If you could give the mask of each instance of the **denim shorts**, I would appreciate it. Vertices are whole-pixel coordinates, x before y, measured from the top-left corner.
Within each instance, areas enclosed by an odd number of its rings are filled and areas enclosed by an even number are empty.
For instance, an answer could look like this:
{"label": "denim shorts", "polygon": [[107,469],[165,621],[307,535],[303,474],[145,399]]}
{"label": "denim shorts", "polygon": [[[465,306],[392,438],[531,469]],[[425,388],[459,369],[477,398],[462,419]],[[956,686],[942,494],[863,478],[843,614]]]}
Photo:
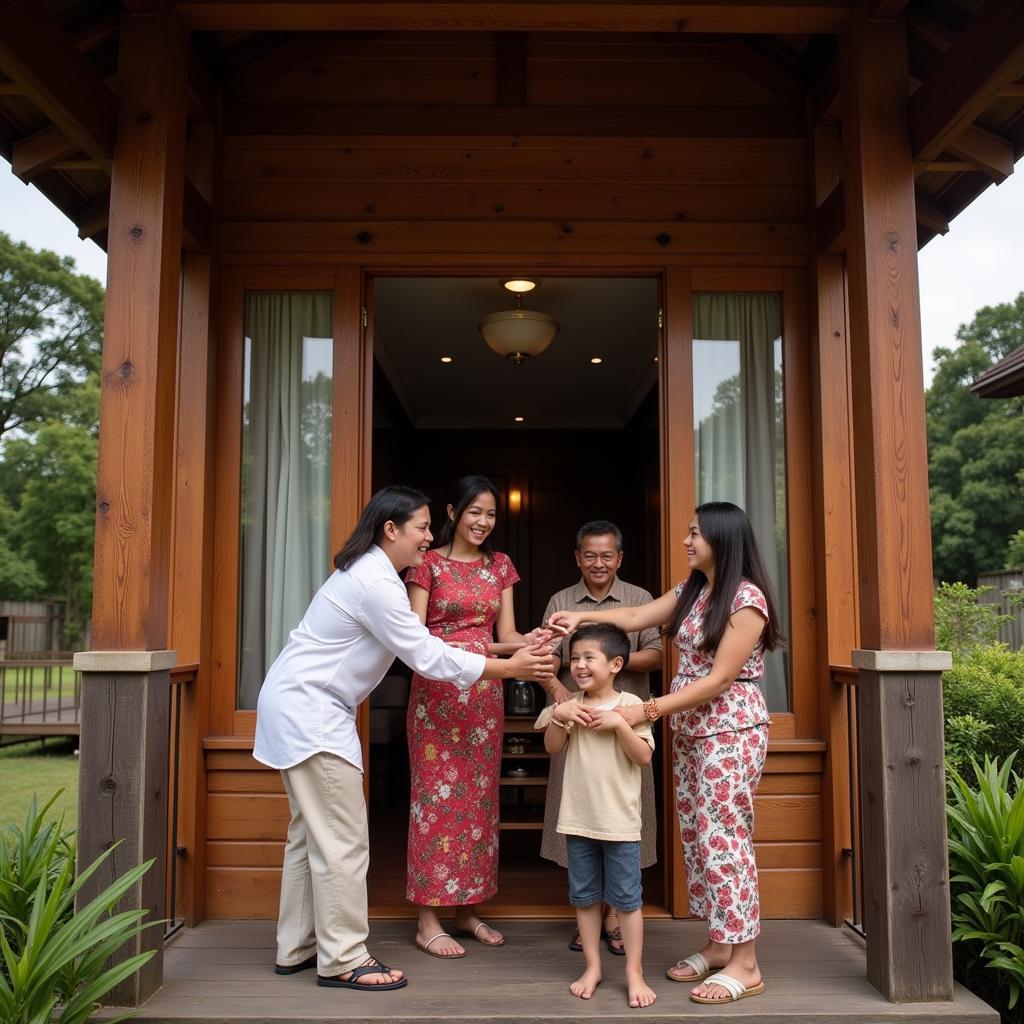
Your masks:
{"label": "denim shorts", "polygon": [[612,907],[625,912],[641,909],[642,903],[640,841],[607,841],[572,835],[566,835],[570,894],[570,904],[577,907],[587,907],[603,901]]}

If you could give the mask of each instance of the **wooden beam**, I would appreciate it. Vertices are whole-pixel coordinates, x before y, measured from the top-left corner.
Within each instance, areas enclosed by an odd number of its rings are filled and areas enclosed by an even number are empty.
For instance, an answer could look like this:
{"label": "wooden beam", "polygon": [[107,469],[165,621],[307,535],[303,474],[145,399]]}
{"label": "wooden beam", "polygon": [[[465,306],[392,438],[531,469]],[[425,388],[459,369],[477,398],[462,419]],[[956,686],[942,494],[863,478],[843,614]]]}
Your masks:
{"label": "wooden beam", "polygon": [[211,123],[216,120],[219,106],[218,97],[218,86],[211,76],[208,67],[200,54],[194,45],[190,48],[188,68],[188,96],[190,120],[194,123]]}
{"label": "wooden beam", "polygon": [[421,135],[589,136],[606,137],[794,138],[804,136],[803,118],[797,108],[771,107],[729,108],[728,113],[709,107],[607,107],[373,106],[362,107],[326,104],[264,104],[227,103],[224,110],[225,135]]}
{"label": "wooden beam", "polygon": [[917,223],[928,229],[933,234],[945,235],[949,229],[949,218],[936,204],[918,193],[915,198],[916,217]]}
{"label": "wooden beam", "polygon": [[[907,38],[901,22],[870,20],[858,13],[841,37],[842,123],[846,211],[854,460],[861,647],[877,651],[924,651],[934,647],[931,547],[913,164],[907,132]],[[864,824],[865,927],[872,940],[867,945],[867,980],[893,1002],[949,1001],[953,992],[948,881],[943,810],[941,687],[937,676],[920,685],[904,673],[876,671],[861,673],[861,805]]]}
{"label": "wooden beam", "polygon": [[869,18],[878,19],[894,19],[902,16],[910,0],[869,0],[868,7]]}
{"label": "wooden beam", "polygon": [[815,212],[815,236],[819,254],[835,255],[844,251],[846,247],[846,221],[844,184],[840,180]]}
{"label": "wooden beam", "polygon": [[838,124],[840,117],[839,73],[838,59],[833,59],[828,64],[819,79],[810,90],[811,104],[812,127],[823,125]]}
{"label": "wooden beam", "polygon": [[178,11],[192,29],[207,31],[332,31],[355,30],[406,31],[561,31],[777,33],[834,33],[839,31],[853,7],[851,0],[798,0],[752,3],[748,0],[720,0],[713,2],[664,3],[645,0],[627,4],[560,2],[476,3],[427,2],[420,0],[325,0],[297,3],[286,0],[179,0]]}
{"label": "wooden beam", "polygon": [[1024,66],[1024,4],[1017,0],[987,0],[950,49],[937,58],[927,77],[911,99],[908,108],[909,132],[913,156],[916,161],[927,161],[935,158],[952,142],[962,136],[971,124],[999,94],[1001,89],[1020,77]]}
{"label": "wooden beam", "polygon": [[956,41],[958,34],[925,15],[911,13],[908,17],[907,21],[909,29],[933,49],[943,52],[950,50]]}
{"label": "wooden beam", "polygon": [[495,36],[497,104],[503,107],[525,107],[528,102],[527,73],[527,35],[522,32],[499,32]]}
{"label": "wooden beam", "polygon": [[51,127],[43,130],[32,137],[13,143],[11,161],[13,173],[26,182],[41,173],[51,168],[59,161],[65,160],[79,151],[79,147],[56,128]]}
{"label": "wooden beam", "polygon": [[208,253],[211,247],[212,237],[212,216],[210,206],[187,177],[184,182],[182,226],[182,242],[184,251],[192,253]]}
{"label": "wooden beam", "polygon": [[92,203],[76,216],[75,221],[78,227],[78,234],[81,239],[95,238],[108,229],[110,196],[105,194],[102,198]]}
{"label": "wooden beam", "polygon": [[971,164],[977,170],[987,175],[998,183],[1013,173],[1015,158],[1013,146],[1006,140],[975,125],[971,125],[947,146],[950,153]]}
{"label": "wooden beam", "polygon": [[91,157],[108,167],[112,156],[117,122],[116,102],[111,92],[48,13],[45,5],[33,0],[7,0],[0,24],[0,68],[13,80],[26,86],[33,101],[63,134]]}

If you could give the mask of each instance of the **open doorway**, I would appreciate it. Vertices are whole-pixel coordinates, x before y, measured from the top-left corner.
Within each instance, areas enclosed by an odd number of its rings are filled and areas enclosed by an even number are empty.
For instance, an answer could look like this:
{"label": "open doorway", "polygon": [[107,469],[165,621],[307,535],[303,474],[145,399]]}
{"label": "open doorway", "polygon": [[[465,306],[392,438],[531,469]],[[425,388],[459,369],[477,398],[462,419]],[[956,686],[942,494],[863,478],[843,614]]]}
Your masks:
{"label": "open doorway", "polygon": [[[496,278],[380,277],[372,282],[374,376],[372,489],[401,481],[431,495],[433,522],[442,520],[452,482],[470,472],[489,476],[501,494],[492,546],[510,557],[521,579],[513,591],[517,626],[523,633],[539,623],[551,595],[581,581],[574,555],[576,532],[584,522],[603,518],[619,525],[624,537],[621,578],[658,595],[661,581],[658,371],[658,281],[654,278],[549,278],[526,297],[525,306],[552,314],[562,327],[549,349],[523,365],[510,364],[486,345],[476,326],[484,316],[513,303]],[[570,916],[565,870],[540,856],[548,758],[531,726],[545,699],[542,690],[530,683],[528,695],[507,683],[499,808],[500,842],[498,894],[485,910],[492,915]],[[409,671],[397,663],[371,699],[368,780],[372,859],[369,878],[370,907],[377,916],[407,916],[413,909],[404,899],[410,779],[405,724],[409,690]],[[644,872],[645,902],[653,907],[666,905],[666,865],[660,862]],[[655,766],[657,817],[663,817],[661,750]],[[664,822],[659,819],[659,850],[663,849]],[[654,673],[651,686],[660,693],[660,676]]]}

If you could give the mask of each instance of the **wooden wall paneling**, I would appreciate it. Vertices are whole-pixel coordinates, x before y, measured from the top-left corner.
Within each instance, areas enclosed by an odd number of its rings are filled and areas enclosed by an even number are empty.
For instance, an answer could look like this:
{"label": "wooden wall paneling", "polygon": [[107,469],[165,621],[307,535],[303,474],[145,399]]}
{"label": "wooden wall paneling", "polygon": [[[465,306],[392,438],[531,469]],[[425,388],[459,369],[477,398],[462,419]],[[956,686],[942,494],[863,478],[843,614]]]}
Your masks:
{"label": "wooden wall paneling", "polygon": [[239,601],[239,575],[241,455],[244,349],[244,286],[243,271],[229,266],[223,270],[220,293],[217,356],[217,425],[215,535],[212,634],[210,666],[210,730],[216,734],[232,733],[237,691],[237,625]]}
{"label": "wooden wall paneling", "polygon": [[[906,117],[907,36],[901,23],[873,22],[858,14],[841,37],[841,57],[851,363],[861,645],[867,651],[930,651],[934,646],[931,547],[913,172]],[[867,979],[892,1001],[949,1000],[953,991],[945,827],[940,675],[936,671],[872,670],[859,673],[860,745],[866,929],[873,938],[867,949]]]}
{"label": "wooden wall paneling", "polygon": [[274,254],[280,263],[282,253],[303,254],[322,262],[369,262],[379,265],[381,255],[425,255],[436,264],[451,257],[478,257],[487,260],[538,254],[541,265],[563,255],[581,259],[602,253],[604,261],[645,256],[667,263],[667,257],[680,254],[749,254],[764,260],[776,255],[807,255],[807,231],[805,223],[765,224],[681,223],[672,221],[608,222],[514,221],[496,231],[494,220],[465,220],[456,225],[444,220],[381,221],[370,217],[351,221],[320,222],[224,221],[221,226],[221,245],[225,253]]}
{"label": "wooden wall paneling", "polygon": [[[695,472],[693,452],[692,288],[691,271],[681,268],[668,268],[663,279],[664,324],[660,339],[659,364],[662,475],[661,480],[662,508],[662,591],[666,592],[689,573],[682,544],[695,506]],[[669,878],[669,905],[674,917],[688,917],[687,890],[680,838],[673,800],[666,800],[670,820],[665,827],[666,859],[671,868]],[[666,724],[660,737],[666,753],[664,760],[666,794],[673,793],[670,734]],[[672,645],[666,643],[663,679],[670,680],[674,672]]]}
{"label": "wooden wall paneling", "polygon": [[796,737],[819,736],[815,613],[814,608],[814,549],[806,540],[812,535],[813,510],[811,463],[808,441],[811,431],[810,408],[811,392],[809,338],[807,324],[806,272],[801,270],[786,270],[783,294],[783,365],[787,514],[787,549],[789,572],[789,639],[791,686],[791,708],[795,716]]}
{"label": "wooden wall paneling", "polygon": [[236,183],[226,192],[224,215],[230,221],[261,221],[271,210],[275,219],[303,221],[357,219],[370,215],[376,220],[413,220],[429,209],[433,216],[462,220],[480,220],[494,215],[499,221],[559,219],[576,220],[666,221],[752,223],[801,222],[805,216],[803,185],[736,185],[732,184],[654,185],[638,188],[632,182],[615,189],[603,184],[587,185],[576,182],[547,183],[349,182],[342,189],[333,181],[274,181]]}

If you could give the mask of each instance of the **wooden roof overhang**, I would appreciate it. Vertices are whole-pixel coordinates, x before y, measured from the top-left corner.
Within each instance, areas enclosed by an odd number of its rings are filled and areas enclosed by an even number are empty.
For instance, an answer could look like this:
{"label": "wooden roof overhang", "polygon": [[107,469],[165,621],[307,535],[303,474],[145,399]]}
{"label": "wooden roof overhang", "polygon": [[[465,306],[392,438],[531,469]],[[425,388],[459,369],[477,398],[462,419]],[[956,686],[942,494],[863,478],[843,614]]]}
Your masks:
{"label": "wooden roof overhang", "polygon": [[982,374],[970,385],[969,390],[983,398],[1004,398],[1024,396],[1024,346],[1020,346],[1001,359]]}
{"label": "wooden roof overhang", "polygon": [[[419,106],[360,107],[330,102],[307,109],[284,130],[329,133],[450,133],[456,123],[460,134],[567,134],[608,134],[700,137],[719,134],[716,111],[667,102],[663,108],[542,108],[528,104],[524,80],[525,54],[539,33],[559,33],[565,40],[589,33],[628,33],[672,47],[681,44],[730,46],[745,75],[792,96],[788,107],[748,112],[749,134],[804,134],[804,94],[809,95],[817,124],[839,121],[836,39],[852,14],[852,0],[719,0],[713,3],[589,2],[508,3],[324,0],[179,0],[176,11],[193,34],[188,76],[191,123],[212,122],[223,91],[225,130],[245,133],[253,117],[273,117],[271,106],[255,111],[239,96],[255,83],[286,73],[334,38],[374,40],[390,33],[490,34],[500,71],[495,102],[449,110]],[[0,24],[0,150],[22,180],[33,183],[77,224],[80,234],[105,246],[110,164],[117,131],[117,71],[121,14],[160,7],[156,0],[7,0]],[[1024,150],[1024,3],[1013,0],[865,0],[876,18],[905,18],[910,60],[909,128],[916,169],[919,245],[948,229],[949,222],[990,184],[1005,179]],[[210,222],[206,198],[192,183],[185,183],[185,246],[199,251],[207,248]],[[844,198],[841,183],[816,211],[816,234],[836,249],[842,247]],[[737,111],[733,134],[744,131],[742,112]]]}

